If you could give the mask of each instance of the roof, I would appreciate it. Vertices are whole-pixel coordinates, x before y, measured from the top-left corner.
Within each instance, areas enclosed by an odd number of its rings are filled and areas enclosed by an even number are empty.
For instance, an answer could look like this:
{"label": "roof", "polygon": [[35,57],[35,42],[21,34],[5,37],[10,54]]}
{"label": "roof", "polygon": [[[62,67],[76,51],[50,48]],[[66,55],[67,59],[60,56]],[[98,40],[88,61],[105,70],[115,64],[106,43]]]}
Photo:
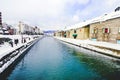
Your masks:
{"label": "roof", "polygon": [[115,11],[117,12],[108,13],[110,14],[105,14],[103,15],[90,20],[84,21],[86,22],[81,22],[74,25],[72,25],[64,30],[65,31],[72,29],[77,29],[78,28],[85,27],[87,25],[94,23],[105,21],[111,19],[117,18],[120,17],[120,11]]}
{"label": "roof", "polygon": [[120,17],[120,11],[115,11],[117,12],[108,13],[110,14],[105,14],[96,18],[92,19],[92,23],[94,23],[104,21],[111,19],[117,18]]}
{"label": "roof", "polygon": [[72,25],[68,28],[65,29],[65,31],[72,29],[75,29],[84,27],[92,23],[92,21],[90,20],[86,20],[88,21],[81,22],[74,25]]}

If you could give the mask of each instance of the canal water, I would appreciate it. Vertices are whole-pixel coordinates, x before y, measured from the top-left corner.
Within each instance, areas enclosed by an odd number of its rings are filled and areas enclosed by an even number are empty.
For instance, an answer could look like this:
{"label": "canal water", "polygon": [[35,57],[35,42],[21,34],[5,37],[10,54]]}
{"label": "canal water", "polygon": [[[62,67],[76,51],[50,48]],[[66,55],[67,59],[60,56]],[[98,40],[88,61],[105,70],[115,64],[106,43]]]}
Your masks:
{"label": "canal water", "polygon": [[13,69],[9,75],[10,76],[5,76],[7,80],[120,80],[120,62],[116,59],[105,56],[94,52],[73,46],[66,43],[64,43],[51,37],[45,37],[42,39],[29,50],[24,57]]}

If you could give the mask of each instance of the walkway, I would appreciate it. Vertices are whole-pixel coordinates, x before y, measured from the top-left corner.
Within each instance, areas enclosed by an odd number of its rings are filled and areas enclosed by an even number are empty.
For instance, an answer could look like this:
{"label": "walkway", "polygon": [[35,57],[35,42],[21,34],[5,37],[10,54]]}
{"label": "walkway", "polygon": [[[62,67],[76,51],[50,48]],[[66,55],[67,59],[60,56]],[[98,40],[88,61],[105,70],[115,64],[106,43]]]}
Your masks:
{"label": "walkway", "polygon": [[107,54],[112,56],[119,57],[120,59],[120,44],[114,44],[106,42],[93,41],[89,40],[82,40],[67,38],[59,37],[55,37],[55,38],[69,43],[77,45],[83,47],[93,50]]}

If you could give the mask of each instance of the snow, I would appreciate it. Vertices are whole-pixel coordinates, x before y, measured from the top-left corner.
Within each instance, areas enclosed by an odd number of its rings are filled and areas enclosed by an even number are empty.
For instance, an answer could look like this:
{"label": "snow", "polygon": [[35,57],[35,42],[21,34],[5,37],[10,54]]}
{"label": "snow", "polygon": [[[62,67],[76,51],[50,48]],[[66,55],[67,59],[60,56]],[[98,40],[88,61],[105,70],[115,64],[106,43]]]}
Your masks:
{"label": "snow", "polygon": [[84,27],[90,24],[91,23],[93,22],[90,20],[86,20],[88,21],[77,23],[79,24],[72,25],[64,30],[65,31],[72,29],[75,29]]}
{"label": "snow", "polygon": [[115,11],[117,12],[114,12],[107,14],[102,15],[93,19],[82,22],[78,23],[74,25],[68,26],[69,27],[64,30],[65,31],[72,29],[76,29],[79,28],[84,27],[90,24],[104,21],[111,19],[112,19],[120,17],[120,11]]}
{"label": "snow", "polygon": [[[5,42],[3,45],[0,45],[0,58],[1,58],[7,54],[7,53],[11,52],[17,48],[23,45],[24,44],[20,43],[16,46],[14,43],[12,48],[11,45],[9,43]],[[6,35],[7,36],[3,35],[0,35],[0,37],[4,38],[2,37],[6,38],[4,37],[8,38],[8,37],[12,39],[14,42],[14,39],[18,38],[20,41],[20,35],[19,37]]]}
{"label": "snow", "polygon": [[[89,40],[80,40],[68,38],[58,37],[54,37],[57,39],[67,42],[77,45],[83,47],[93,50],[104,53],[110,55],[118,57],[120,57],[120,54],[118,54],[114,51],[113,53],[113,50],[120,51],[120,44],[115,44],[106,42],[92,41],[88,39]],[[101,48],[97,48],[99,47],[103,47]],[[97,45],[98,47],[96,47]]]}
{"label": "snow", "polygon": [[[25,40],[28,42],[24,43],[20,43],[17,45],[14,44],[14,47],[11,47],[7,42],[3,45],[0,45],[0,58],[1,58],[11,52],[15,50],[16,49],[17,49],[22,46],[32,41],[35,41],[32,43],[31,45],[30,43],[29,47],[26,48],[19,52],[19,54],[14,57],[9,60],[11,61],[6,61],[8,62],[4,64],[0,69],[0,73],[1,73],[11,64],[18,58],[21,54],[31,46],[32,46],[32,44],[34,44],[36,41],[37,40],[32,38],[36,36],[37,35],[33,36],[23,35],[22,37],[25,37],[23,38],[28,37],[30,38],[30,40],[28,39]],[[11,35],[13,36],[9,35],[0,35],[0,37],[8,37],[12,39],[17,39],[15,38],[22,39],[21,37],[21,35]],[[43,36],[39,36],[40,38]]]}
{"label": "snow", "polygon": [[[4,38],[2,37],[7,38],[11,38],[13,41],[13,47],[11,47],[11,45],[7,42],[6,42],[2,45],[0,45],[0,58],[1,58],[10,52],[11,52],[25,44],[27,44],[27,43],[32,41],[33,39],[34,41],[33,37],[35,36],[24,35],[20,36],[22,35],[0,35],[0,38]],[[15,45],[14,43],[14,39],[18,39],[19,41],[18,45]],[[21,39],[22,41],[22,37],[25,38],[26,38],[26,43],[22,43]],[[28,38],[29,36],[30,40]]]}

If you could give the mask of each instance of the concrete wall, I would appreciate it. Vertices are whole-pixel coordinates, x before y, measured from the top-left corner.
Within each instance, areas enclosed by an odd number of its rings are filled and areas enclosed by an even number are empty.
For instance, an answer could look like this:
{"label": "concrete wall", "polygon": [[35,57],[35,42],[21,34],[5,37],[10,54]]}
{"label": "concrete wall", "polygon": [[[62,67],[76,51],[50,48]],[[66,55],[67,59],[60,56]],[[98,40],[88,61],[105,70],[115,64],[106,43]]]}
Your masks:
{"label": "concrete wall", "polygon": [[[94,23],[95,24],[90,24],[90,39],[95,38],[99,41],[103,41],[108,42],[116,43],[117,40],[115,39],[119,39],[120,35],[120,31],[119,33],[120,29],[120,18],[115,18],[117,19],[113,19],[102,22]],[[103,29],[105,28],[108,28],[109,32],[108,33],[104,33]],[[96,29],[98,31],[95,33],[91,32],[94,30],[92,29]]]}

